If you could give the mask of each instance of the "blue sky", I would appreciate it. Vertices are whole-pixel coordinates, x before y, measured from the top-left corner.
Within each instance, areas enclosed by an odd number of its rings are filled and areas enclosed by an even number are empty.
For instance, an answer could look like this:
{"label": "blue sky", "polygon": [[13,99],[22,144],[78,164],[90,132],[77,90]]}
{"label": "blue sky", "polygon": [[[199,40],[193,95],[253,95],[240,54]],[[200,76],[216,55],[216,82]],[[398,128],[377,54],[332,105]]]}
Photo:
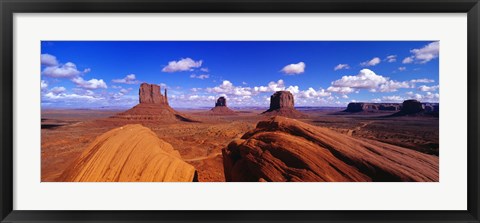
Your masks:
{"label": "blue sky", "polygon": [[138,86],[143,82],[158,84],[168,89],[171,107],[211,107],[219,96],[226,96],[229,106],[241,107],[256,106],[268,107],[270,94],[278,90],[288,90],[295,95],[295,106],[345,106],[350,102],[401,102],[407,99],[415,99],[425,102],[438,102],[439,98],[438,80],[439,66],[439,42],[433,41],[239,41],[42,41],[41,46],[41,80],[42,108],[73,108],[130,107],[138,104]]}

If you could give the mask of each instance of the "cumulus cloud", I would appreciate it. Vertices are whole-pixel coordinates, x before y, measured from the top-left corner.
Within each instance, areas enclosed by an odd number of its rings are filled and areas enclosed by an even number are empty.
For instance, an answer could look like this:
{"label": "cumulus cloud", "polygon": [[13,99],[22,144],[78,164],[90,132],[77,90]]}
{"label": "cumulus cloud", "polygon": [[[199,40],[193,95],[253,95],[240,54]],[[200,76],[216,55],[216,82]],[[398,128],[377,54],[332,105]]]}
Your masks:
{"label": "cumulus cloud", "polygon": [[350,87],[337,87],[331,86],[327,88],[327,91],[332,92],[338,93],[341,94],[349,94],[354,92],[356,90]]}
{"label": "cumulus cloud", "polygon": [[380,58],[376,57],[374,58],[371,59],[371,60],[363,62],[359,65],[363,66],[374,66],[380,63],[381,62]]}
{"label": "cumulus cloud", "polygon": [[[45,68],[42,72],[42,74],[49,77],[58,78],[72,78],[77,76],[81,74],[82,72],[78,70],[75,64],[71,62],[68,62],[62,65],[50,66],[49,66]],[[90,69],[85,69],[84,72],[86,72],[90,71]]]}
{"label": "cumulus cloud", "polygon": [[344,76],[340,79],[332,82],[332,86],[327,89],[328,91],[346,94],[353,92],[357,89],[368,89],[372,92],[391,92],[396,91],[400,88],[409,88],[411,87],[409,82],[401,82],[395,81],[383,76],[375,74],[372,70],[368,69],[362,69],[357,75],[351,76]]}
{"label": "cumulus cloud", "polygon": [[209,72],[209,69],[207,68],[201,68],[200,70],[204,72]]}
{"label": "cumulus cloud", "polygon": [[48,84],[45,80],[41,80],[41,90],[44,90],[48,88]]}
{"label": "cumulus cloud", "polygon": [[438,58],[439,54],[439,42],[432,42],[419,49],[414,49],[410,51],[413,55],[412,56],[417,62],[423,64],[428,62],[432,60],[433,59]]}
{"label": "cumulus cloud", "polygon": [[138,84],[139,82],[136,78],[135,74],[130,74],[125,77],[121,79],[115,79],[111,81],[115,83],[128,84]]}
{"label": "cumulus cloud", "polygon": [[428,92],[432,91],[436,91],[439,87],[439,85],[431,86],[421,85],[423,86],[418,87],[417,89],[420,91]]}
{"label": "cumulus cloud", "polygon": [[406,67],[399,67],[398,70],[401,71],[405,71],[406,69]]}
{"label": "cumulus cloud", "polygon": [[208,74],[204,74],[198,75],[192,74],[191,73],[190,78],[203,79],[201,80],[205,79],[208,79],[210,76]]}
{"label": "cumulus cloud", "polygon": [[50,66],[57,66],[58,64],[58,62],[55,56],[48,54],[41,54],[41,65]]}
{"label": "cumulus cloud", "polygon": [[170,72],[168,73],[183,71],[190,71],[194,69],[192,68],[196,68],[201,67],[202,63],[202,60],[196,61],[190,58],[183,58],[178,61],[170,61],[167,66],[166,66],[161,70],[164,72]]}
{"label": "cumulus cloud", "polygon": [[335,71],[345,69],[350,69],[350,66],[347,64],[338,64],[338,65],[334,67],[334,69]]}
{"label": "cumulus cloud", "polygon": [[397,55],[390,55],[388,56],[387,56],[385,60],[390,63],[395,62],[396,62]]}
{"label": "cumulus cloud", "polygon": [[424,102],[438,102],[439,100],[439,95],[438,93],[426,92],[422,95],[423,94],[415,93],[410,91],[405,94],[408,96],[408,99],[415,99]]}
{"label": "cumulus cloud", "polygon": [[300,74],[305,72],[305,70],[306,64],[304,62],[300,62],[296,64],[290,64],[285,66],[281,71],[287,75],[295,75]]}
{"label": "cumulus cloud", "polygon": [[92,79],[87,81],[85,80],[81,77],[76,77],[72,79],[72,83],[73,82],[79,87],[86,89],[97,89],[102,88],[106,89],[107,87],[106,83],[102,80],[104,79],[97,80],[99,79]]}
{"label": "cumulus cloud", "polygon": [[383,96],[382,99],[383,102],[403,102],[405,99],[403,97],[396,95],[392,96]]}
{"label": "cumulus cloud", "polygon": [[407,57],[403,59],[402,63],[405,64],[409,64],[413,62],[414,60],[412,55],[411,57]]}
{"label": "cumulus cloud", "polygon": [[[304,91],[301,91],[296,94],[294,94],[300,98],[307,98],[307,99],[311,98],[326,97],[331,95],[331,93],[326,91],[323,89],[316,90],[311,87]],[[293,92],[292,93],[293,95]]]}
{"label": "cumulus cloud", "polygon": [[235,86],[229,81],[228,80],[224,80],[221,85],[211,88],[206,88],[207,92],[214,93],[223,93],[229,95],[245,96],[249,96],[252,95],[251,88],[247,87],[243,87]]}
{"label": "cumulus cloud", "polygon": [[430,79],[422,78],[424,79],[416,79],[409,81],[412,83],[431,83],[435,82],[434,80]]}
{"label": "cumulus cloud", "polygon": [[99,98],[89,95],[70,94],[63,93],[57,94],[52,93],[54,92],[50,92],[48,93],[43,95],[44,99],[48,100],[59,101],[72,100],[76,101],[81,100],[88,100],[86,101],[99,100],[103,98]]}
{"label": "cumulus cloud", "polygon": [[62,93],[66,91],[66,88],[62,86],[60,87],[55,87],[51,89],[50,88],[50,92],[56,95]]}
{"label": "cumulus cloud", "polygon": [[273,81],[269,82],[268,86],[257,86],[252,89],[256,92],[271,92],[280,91],[285,89],[284,81],[281,79],[276,82]]}

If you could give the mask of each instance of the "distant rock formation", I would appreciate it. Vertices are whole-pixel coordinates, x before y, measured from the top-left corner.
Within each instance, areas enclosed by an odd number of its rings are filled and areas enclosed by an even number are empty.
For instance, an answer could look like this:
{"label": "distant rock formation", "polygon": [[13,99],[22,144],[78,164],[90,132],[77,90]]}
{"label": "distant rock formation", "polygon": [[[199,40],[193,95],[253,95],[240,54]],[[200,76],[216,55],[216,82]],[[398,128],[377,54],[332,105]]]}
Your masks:
{"label": "distant rock formation", "polygon": [[311,182],[326,181],[334,182],[345,181],[439,181],[439,160],[437,156],[421,153],[413,150],[379,142],[363,140],[333,131],[327,128],[314,126],[292,119],[276,116],[267,121],[262,121],[258,123],[256,128],[244,134],[241,139],[234,140],[222,151],[226,181],[307,181]]}
{"label": "distant rock formation", "polygon": [[349,103],[345,112],[350,112],[354,113],[359,112],[369,112],[390,111],[400,111],[401,107],[401,103],[362,103],[353,102]]}
{"label": "distant rock formation", "polygon": [[179,152],[175,150],[170,144],[158,138],[156,134],[149,129],[138,124],[126,125],[107,132],[96,138],[73,164],[68,167],[60,177],[62,181],[83,182],[189,182],[197,180],[196,172],[195,168],[181,159]]}
{"label": "distant rock formation", "polygon": [[169,106],[167,95],[167,91],[165,88],[165,95],[162,95],[160,86],[154,84],[142,83],[139,89],[139,104],[128,110],[124,112],[115,115],[111,118],[117,118],[129,120],[134,120],[155,121],[163,123],[171,123],[179,121],[194,122],[196,121],[192,119],[183,114],[179,113]]}
{"label": "distant rock formation", "polygon": [[226,98],[222,96],[218,98],[215,104],[215,107],[210,110],[210,113],[214,115],[234,115],[236,114],[234,111],[227,107],[227,102]]}
{"label": "distant rock formation", "polygon": [[277,91],[271,96],[270,101],[270,108],[266,111],[261,114],[272,116],[277,116],[277,115],[294,118],[303,118],[308,116],[298,111],[294,108],[294,98],[292,93],[288,91]]}
{"label": "distant rock formation", "polygon": [[439,115],[439,104],[437,103],[422,103],[416,100],[412,99],[408,100],[406,100],[402,103],[402,107],[400,111],[396,113],[392,115],[394,116],[433,116],[438,117]]}
{"label": "distant rock formation", "polygon": [[226,107],[227,105],[226,98],[222,96],[223,97],[219,97],[216,102],[215,105],[215,107],[222,107],[220,106]]}

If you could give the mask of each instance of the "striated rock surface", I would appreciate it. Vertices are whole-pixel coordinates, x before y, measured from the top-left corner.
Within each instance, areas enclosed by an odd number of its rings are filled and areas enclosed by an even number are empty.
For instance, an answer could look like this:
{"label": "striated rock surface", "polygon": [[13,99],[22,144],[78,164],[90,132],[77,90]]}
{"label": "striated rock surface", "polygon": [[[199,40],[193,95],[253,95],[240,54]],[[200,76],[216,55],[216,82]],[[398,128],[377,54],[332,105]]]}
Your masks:
{"label": "striated rock surface", "polygon": [[225,97],[219,97],[216,102],[215,105],[215,107],[210,110],[210,113],[214,115],[234,115],[236,114],[234,111],[227,107],[227,101]]}
{"label": "striated rock surface", "polygon": [[167,93],[165,88],[165,96],[161,94],[161,90],[160,86],[153,84],[143,83],[140,85],[139,92],[139,103],[152,104],[168,104],[168,102],[166,98]]}
{"label": "striated rock surface", "polygon": [[74,163],[65,170],[61,177],[62,181],[85,182],[190,182],[196,180],[196,173],[195,168],[182,160],[179,153],[168,143],[158,138],[155,133],[149,129],[138,124],[133,124],[114,129],[98,137],[89,146]]}
{"label": "striated rock surface", "polygon": [[174,123],[179,121],[192,122],[197,122],[183,114],[176,111],[168,105],[168,100],[167,95],[167,91],[165,88],[165,96],[160,93],[161,88],[157,85],[145,83],[141,83],[139,90],[139,104],[128,110],[115,115],[111,118],[117,118],[126,120],[147,121],[154,121],[164,123]]}
{"label": "striated rock surface", "polygon": [[277,91],[271,96],[270,101],[270,108],[266,111],[261,114],[272,116],[277,116],[277,115],[286,117],[297,118],[304,118],[308,116],[300,112],[294,108],[294,98],[292,93],[288,91]]}
{"label": "striated rock surface", "polygon": [[359,139],[324,128],[310,125],[299,121],[278,116],[258,123],[256,128],[244,134],[242,138],[232,141],[222,152],[224,160],[224,170],[227,181],[321,181],[433,181],[439,181],[439,160],[437,156],[429,155],[408,149],[379,142]]}

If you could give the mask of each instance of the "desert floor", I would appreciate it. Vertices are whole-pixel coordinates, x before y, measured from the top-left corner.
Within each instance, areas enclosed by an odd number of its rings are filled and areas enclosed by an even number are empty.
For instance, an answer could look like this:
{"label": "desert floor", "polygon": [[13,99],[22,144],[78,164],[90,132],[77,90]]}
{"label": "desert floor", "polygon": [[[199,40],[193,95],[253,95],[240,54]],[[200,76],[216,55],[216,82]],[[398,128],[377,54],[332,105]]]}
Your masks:
{"label": "desert floor", "polygon": [[[171,144],[181,155],[184,160],[194,166],[198,172],[199,181],[206,181],[210,182],[225,181],[221,151],[233,139],[241,137],[244,133],[254,128],[258,121],[268,118],[259,114],[264,110],[239,110],[235,116],[217,116],[207,115],[206,110],[177,110],[201,122],[180,122],[176,124],[162,124],[150,121],[131,121],[107,118],[119,112],[121,110],[43,110],[41,124],[41,168],[42,172],[41,177],[43,182],[55,182],[65,168],[69,166],[96,137],[114,128],[128,124],[137,123],[144,125],[156,133],[158,137]],[[340,108],[320,109],[299,110],[309,115],[307,119],[300,120],[314,125],[326,127],[341,133],[364,139],[379,141],[438,156],[439,152],[438,138],[439,134],[439,119],[434,117],[388,117],[391,113],[386,112],[382,113],[347,114],[342,112]]]}

